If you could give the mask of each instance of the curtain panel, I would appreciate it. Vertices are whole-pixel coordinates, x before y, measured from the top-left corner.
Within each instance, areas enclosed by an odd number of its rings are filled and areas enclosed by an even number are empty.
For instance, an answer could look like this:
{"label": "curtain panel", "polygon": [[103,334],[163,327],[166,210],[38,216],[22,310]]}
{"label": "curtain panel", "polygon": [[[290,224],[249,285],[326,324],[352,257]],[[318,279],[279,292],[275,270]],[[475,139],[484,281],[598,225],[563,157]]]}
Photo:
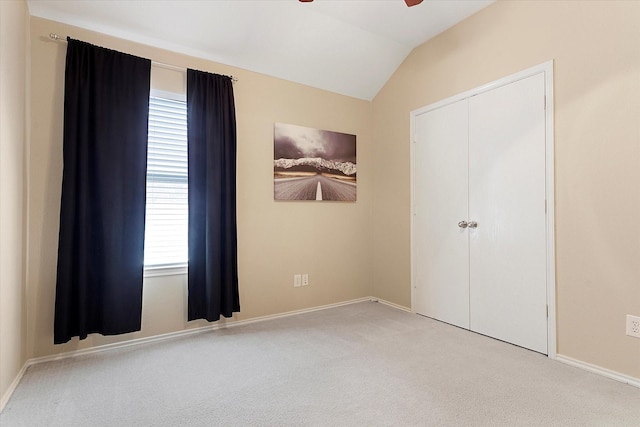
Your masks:
{"label": "curtain panel", "polygon": [[231,317],[234,312],[240,312],[238,287],[236,203],[236,129],[234,100],[232,82],[230,77],[187,69],[188,171],[188,201],[189,205],[188,234],[189,257],[188,264],[188,320],[203,319],[210,321],[219,320],[220,316]]}
{"label": "curtain panel", "polygon": [[83,339],[90,333],[110,335],[139,331],[141,326],[146,177],[148,111],[151,61],[68,38],[65,77],[63,152],[63,172],[55,308],[54,339],[55,344],[67,342],[76,335]]}

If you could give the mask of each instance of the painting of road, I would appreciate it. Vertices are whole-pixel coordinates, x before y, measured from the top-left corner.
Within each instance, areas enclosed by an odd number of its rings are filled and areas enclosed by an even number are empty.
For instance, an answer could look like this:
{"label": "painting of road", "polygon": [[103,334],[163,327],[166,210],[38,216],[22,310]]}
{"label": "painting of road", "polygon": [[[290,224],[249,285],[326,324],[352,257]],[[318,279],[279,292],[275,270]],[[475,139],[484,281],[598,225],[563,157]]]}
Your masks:
{"label": "painting of road", "polygon": [[274,200],[290,200],[356,201],[357,178],[356,159],[356,135],[309,128],[290,124],[274,123]]}

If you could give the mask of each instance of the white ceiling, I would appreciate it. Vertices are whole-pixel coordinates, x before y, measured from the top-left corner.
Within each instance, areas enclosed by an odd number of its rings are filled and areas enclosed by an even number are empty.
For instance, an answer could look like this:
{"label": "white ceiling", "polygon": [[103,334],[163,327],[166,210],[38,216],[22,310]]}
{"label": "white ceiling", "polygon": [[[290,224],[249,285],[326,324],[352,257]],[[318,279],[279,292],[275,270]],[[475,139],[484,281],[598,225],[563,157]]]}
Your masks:
{"label": "white ceiling", "polygon": [[[490,4],[494,0],[426,0],[421,4],[410,8],[401,0],[316,0],[312,3],[301,3],[295,0],[169,0],[161,1],[139,0],[28,0],[30,14],[36,16],[179,52],[370,101],[379,91],[412,49]],[[73,33],[60,35],[74,37]]]}

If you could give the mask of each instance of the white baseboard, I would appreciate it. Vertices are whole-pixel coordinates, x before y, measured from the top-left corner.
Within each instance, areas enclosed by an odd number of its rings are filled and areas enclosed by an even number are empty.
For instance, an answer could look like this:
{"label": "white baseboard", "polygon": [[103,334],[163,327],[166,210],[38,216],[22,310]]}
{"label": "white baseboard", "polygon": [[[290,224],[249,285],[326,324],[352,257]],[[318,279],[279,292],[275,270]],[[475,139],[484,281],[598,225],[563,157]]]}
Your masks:
{"label": "white baseboard", "polygon": [[[28,367],[36,364],[118,349],[154,342],[162,341],[225,328],[250,324],[338,307],[368,301],[377,302],[407,312],[412,313],[411,309],[385,300],[373,297],[366,297],[357,299],[315,307],[236,321],[222,318],[218,323],[209,325],[203,327],[183,330],[154,336],[135,339],[123,342],[110,344],[43,357],[28,359],[0,401],[0,412],[2,412],[19,383]],[[631,377],[561,355],[557,355],[555,360],[640,388],[640,379]]]}
{"label": "white baseboard", "polygon": [[396,304],[382,299],[372,297],[371,296],[370,301],[379,303],[392,307],[396,309],[410,313],[413,313],[411,309],[407,307]]}
{"label": "white baseboard", "polygon": [[356,303],[373,300],[369,297],[337,303],[304,309],[236,321],[222,318],[217,323],[197,328],[187,329],[169,333],[129,340],[122,342],[109,344],[47,356],[29,359],[26,364],[28,366],[41,363],[107,351],[129,347],[147,343],[162,341],[221,329],[230,327],[239,326],[311,312],[333,308]]}
{"label": "white baseboard", "polygon": [[9,387],[0,400],[0,414],[4,409],[5,407],[21,380],[24,375],[29,364],[25,363],[22,367]]}
{"label": "white baseboard", "polygon": [[[2,412],[10,399],[28,367],[37,364],[54,361],[118,349],[149,343],[161,341],[197,334],[229,327],[239,326],[302,314],[322,310],[368,301],[378,301],[388,305],[395,306],[394,304],[378,300],[372,297],[366,297],[357,299],[331,304],[259,317],[243,320],[236,321],[223,318],[217,323],[198,328],[189,329],[148,337],[129,340],[122,342],[109,344],[42,357],[34,358],[27,360],[9,388],[2,397],[0,401],[0,412]],[[399,306],[396,307],[403,309]]]}
{"label": "white baseboard", "polygon": [[632,386],[640,388],[640,379],[629,376],[595,365],[594,365],[565,356],[561,355],[557,355],[555,359],[560,362],[609,378]]}
{"label": "white baseboard", "polygon": [[338,307],[373,300],[369,297],[304,309],[247,319],[245,320],[231,320],[222,317],[217,323],[208,325],[203,327],[187,329],[153,336],[134,339],[116,343],[109,344],[47,356],[30,359],[26,362],[28,366],[35,364],[75,357],[83,355],[91,354],[134,346],[142,344],[167,340],[221,329],[231,327],[239,326],[306,313]]}

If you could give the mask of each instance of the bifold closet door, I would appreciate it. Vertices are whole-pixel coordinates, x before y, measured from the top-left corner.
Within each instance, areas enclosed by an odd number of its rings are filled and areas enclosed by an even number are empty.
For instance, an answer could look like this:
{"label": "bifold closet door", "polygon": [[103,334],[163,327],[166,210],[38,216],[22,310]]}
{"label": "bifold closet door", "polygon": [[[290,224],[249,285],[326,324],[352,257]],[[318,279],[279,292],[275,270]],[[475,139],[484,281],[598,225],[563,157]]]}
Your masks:
{"label": "bifold closet door", "polygon": [[417,116],[414,125],[414,227],[413,231],[414,269],[414,308],[416,312],[464,328],[469,329],[469,243],[467,230],[458,226],[458,222],[466,221],[468,217],[468,172],[467,101],[463,100]]}
{"label": "bifold closet door", "polygon": [[469,220],[477,222],[477,228],[469,229],[470,250],[470,330],[543,353],[547,354],[545,164],[545,142],[544,75],[540,73],[469,98]]}

